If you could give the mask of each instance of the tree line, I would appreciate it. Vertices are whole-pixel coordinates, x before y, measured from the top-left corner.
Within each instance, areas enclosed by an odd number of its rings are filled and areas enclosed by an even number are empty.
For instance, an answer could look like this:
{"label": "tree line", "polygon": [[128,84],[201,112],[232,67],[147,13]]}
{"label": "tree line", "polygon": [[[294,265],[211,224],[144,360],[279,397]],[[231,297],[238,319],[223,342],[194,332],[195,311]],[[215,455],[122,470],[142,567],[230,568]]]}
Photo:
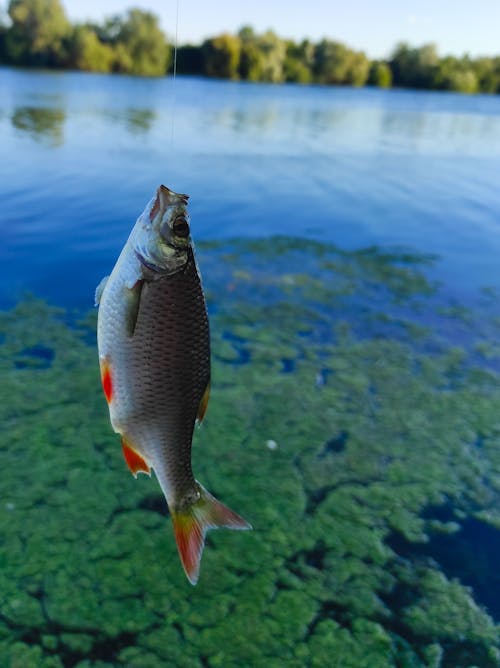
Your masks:
{"label": "tree line", "polygon": [[[247,81],[311,83],[353,86],[403,87],[457,91],[467,93],[500,93],[500,57],[440,57],[434,44],[412,47],[405,43],[398,44],[387,60],[370,60],[364,52],[355,50],[338,41],[323,39],[316,43],[306,40],[299,42],[282,38],[270,30],[259,34],[246,25],[236,34],[226,33],[207,39],[198,45],[181,45],[178,49],[176,63],[178,73]],[[158,18],[153,13],[139,9],[132,9],[98,23],[70,23],[60,0],[9,0],[6,17],[0,19],[0,63],[28,67],[63,68],[98,72],[113,72],[147,76],[162,76],[171,72],[173,47],[160,27]]]}

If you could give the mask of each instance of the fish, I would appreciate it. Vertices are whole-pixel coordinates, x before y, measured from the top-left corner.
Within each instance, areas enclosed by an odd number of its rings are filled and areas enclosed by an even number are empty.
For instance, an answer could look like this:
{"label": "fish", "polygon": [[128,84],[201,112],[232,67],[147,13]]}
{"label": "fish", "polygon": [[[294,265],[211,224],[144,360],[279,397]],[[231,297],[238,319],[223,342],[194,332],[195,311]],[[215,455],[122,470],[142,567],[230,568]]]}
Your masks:
{"label": "fish", "polygon": [[201,423],[206,413],[210,389],[210,342],[208,314],[199,271],[195,257],[187,208],[188,197],[160,185],[136,222],[110,275],[102,280],[95,293],[98,310],[97,339],[101,380],[113,430],[121,436],[122,450],[127,465],[133,475],[154,473],[167,502],[181,562],[190,584],[197,584],[206,531],[220,527],[241,530],[252,529],[248,522],[214,497],[194,478],[191,462],[192,439],[196,423]]}

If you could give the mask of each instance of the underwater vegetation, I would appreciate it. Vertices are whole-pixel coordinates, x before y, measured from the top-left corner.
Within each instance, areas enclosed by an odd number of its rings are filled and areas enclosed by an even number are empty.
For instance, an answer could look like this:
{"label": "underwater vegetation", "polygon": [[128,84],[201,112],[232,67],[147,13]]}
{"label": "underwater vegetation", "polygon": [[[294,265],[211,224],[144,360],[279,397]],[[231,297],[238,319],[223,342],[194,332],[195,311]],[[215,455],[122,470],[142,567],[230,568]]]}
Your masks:
{"label": "underwater vegetation", "polygon": [[232,668],[237,666],[373,668],[392,667],[494,668],[500,663],[498,554],[493,558],[500,531],[500,324],[497,293],[485,290],[471,309],[452,301],[426,278],[430,258],[373,249],[349,253],[308,241],[273,240],[199,245],[198,256],[208,297],[213,350],[213,392],[204,425],[195,434],[192,469],[209,490],[251,521],[255,531],[242,535],[221,531],[209,533],[198,586],[194,590],[182,574],[164,500],[155,479],[129,476],[117,438],[109,429],[106,405],[101,392],[95,344],[95,314],[69,313],[30,297],[0,315],[0,411],[2,424],[0,498],[0,664],[14,668],[111,667],[155,668],[161,666]]}

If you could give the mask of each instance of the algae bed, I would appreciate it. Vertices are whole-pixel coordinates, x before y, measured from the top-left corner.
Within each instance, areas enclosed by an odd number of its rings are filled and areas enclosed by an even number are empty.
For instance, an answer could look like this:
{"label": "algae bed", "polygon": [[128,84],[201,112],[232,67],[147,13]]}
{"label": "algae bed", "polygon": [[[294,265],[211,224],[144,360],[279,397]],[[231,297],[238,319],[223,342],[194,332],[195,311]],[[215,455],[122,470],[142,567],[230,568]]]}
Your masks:
{"label": "algae bed", "polygon": [[118,437],[112,432],[100,387],[95,341],[95,314],[69,313],[31,297],[0,316],[1,422],[0,664],[14,668],[109,667],[155,668],[161,666],[228,668],[245,666],[370,668],[403,667],[487,668],[499,665],[500,582],[497,568],[500,528],[500,340],[499,295],[484,289],[471,309],[455,302],[427,279],[431,258],[374,249],[349,253],[319,244],[277,238],[265,241],[204,244],[197,249],[210,309],[213,353],[213,388],[206,421],[195,433],[193,464],[196,477],[219,498],[252,522],[254,532],[210,532],[197,588],[190,587],[179,564],[167,510],[155,479],[131,477],[123,461]]}

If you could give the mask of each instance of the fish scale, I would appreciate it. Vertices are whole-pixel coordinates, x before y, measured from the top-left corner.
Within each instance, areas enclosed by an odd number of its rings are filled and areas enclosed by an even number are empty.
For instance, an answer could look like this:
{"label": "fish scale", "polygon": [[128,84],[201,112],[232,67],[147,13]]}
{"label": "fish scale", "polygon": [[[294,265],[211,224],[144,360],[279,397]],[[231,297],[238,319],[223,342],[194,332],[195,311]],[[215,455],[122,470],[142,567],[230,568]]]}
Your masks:
{"label": "fish scale", "polygon": [[[137,381],[134,385],[134,401],[139,406],[138,416],[129,427],[125,436],[133,443],[139,442],[148,431],[161,434],[161,440],[154,443],[152,453],[152,466],[159,478],[170,505],[182,500],[184,494],[193,488],[194,480],[191,470],[191,441],[198,408],[210,377],[210,355],[208,319],[201,285],[192,254],[183,273],[151,282],[144,287],[134,336],[128,342],[128,354],[130,362],[137,371]],[[169,458],[168,478],[163,480],[161,462],[163,458]]]}
{"label": "fish scale", "polygon": [[251,529],[250,524],[216,499],[194,478],[191,466],[192,437],[196,419],[203,420],[208,400],[210,376],[210,345],[208,316],[201,282],[194,255],[186,212],[187,198],[161,185],[137,221],[109,277],[101,282],[96,291],[96,301],[99,305],[98,328],[98,344],[102,383],[113,429],[122,436],[122,447],[127,464],[134,475],[154,471],[168,504],[180,557],[187,577],[193,585],[197,582],[206,531],[214,528]]}

